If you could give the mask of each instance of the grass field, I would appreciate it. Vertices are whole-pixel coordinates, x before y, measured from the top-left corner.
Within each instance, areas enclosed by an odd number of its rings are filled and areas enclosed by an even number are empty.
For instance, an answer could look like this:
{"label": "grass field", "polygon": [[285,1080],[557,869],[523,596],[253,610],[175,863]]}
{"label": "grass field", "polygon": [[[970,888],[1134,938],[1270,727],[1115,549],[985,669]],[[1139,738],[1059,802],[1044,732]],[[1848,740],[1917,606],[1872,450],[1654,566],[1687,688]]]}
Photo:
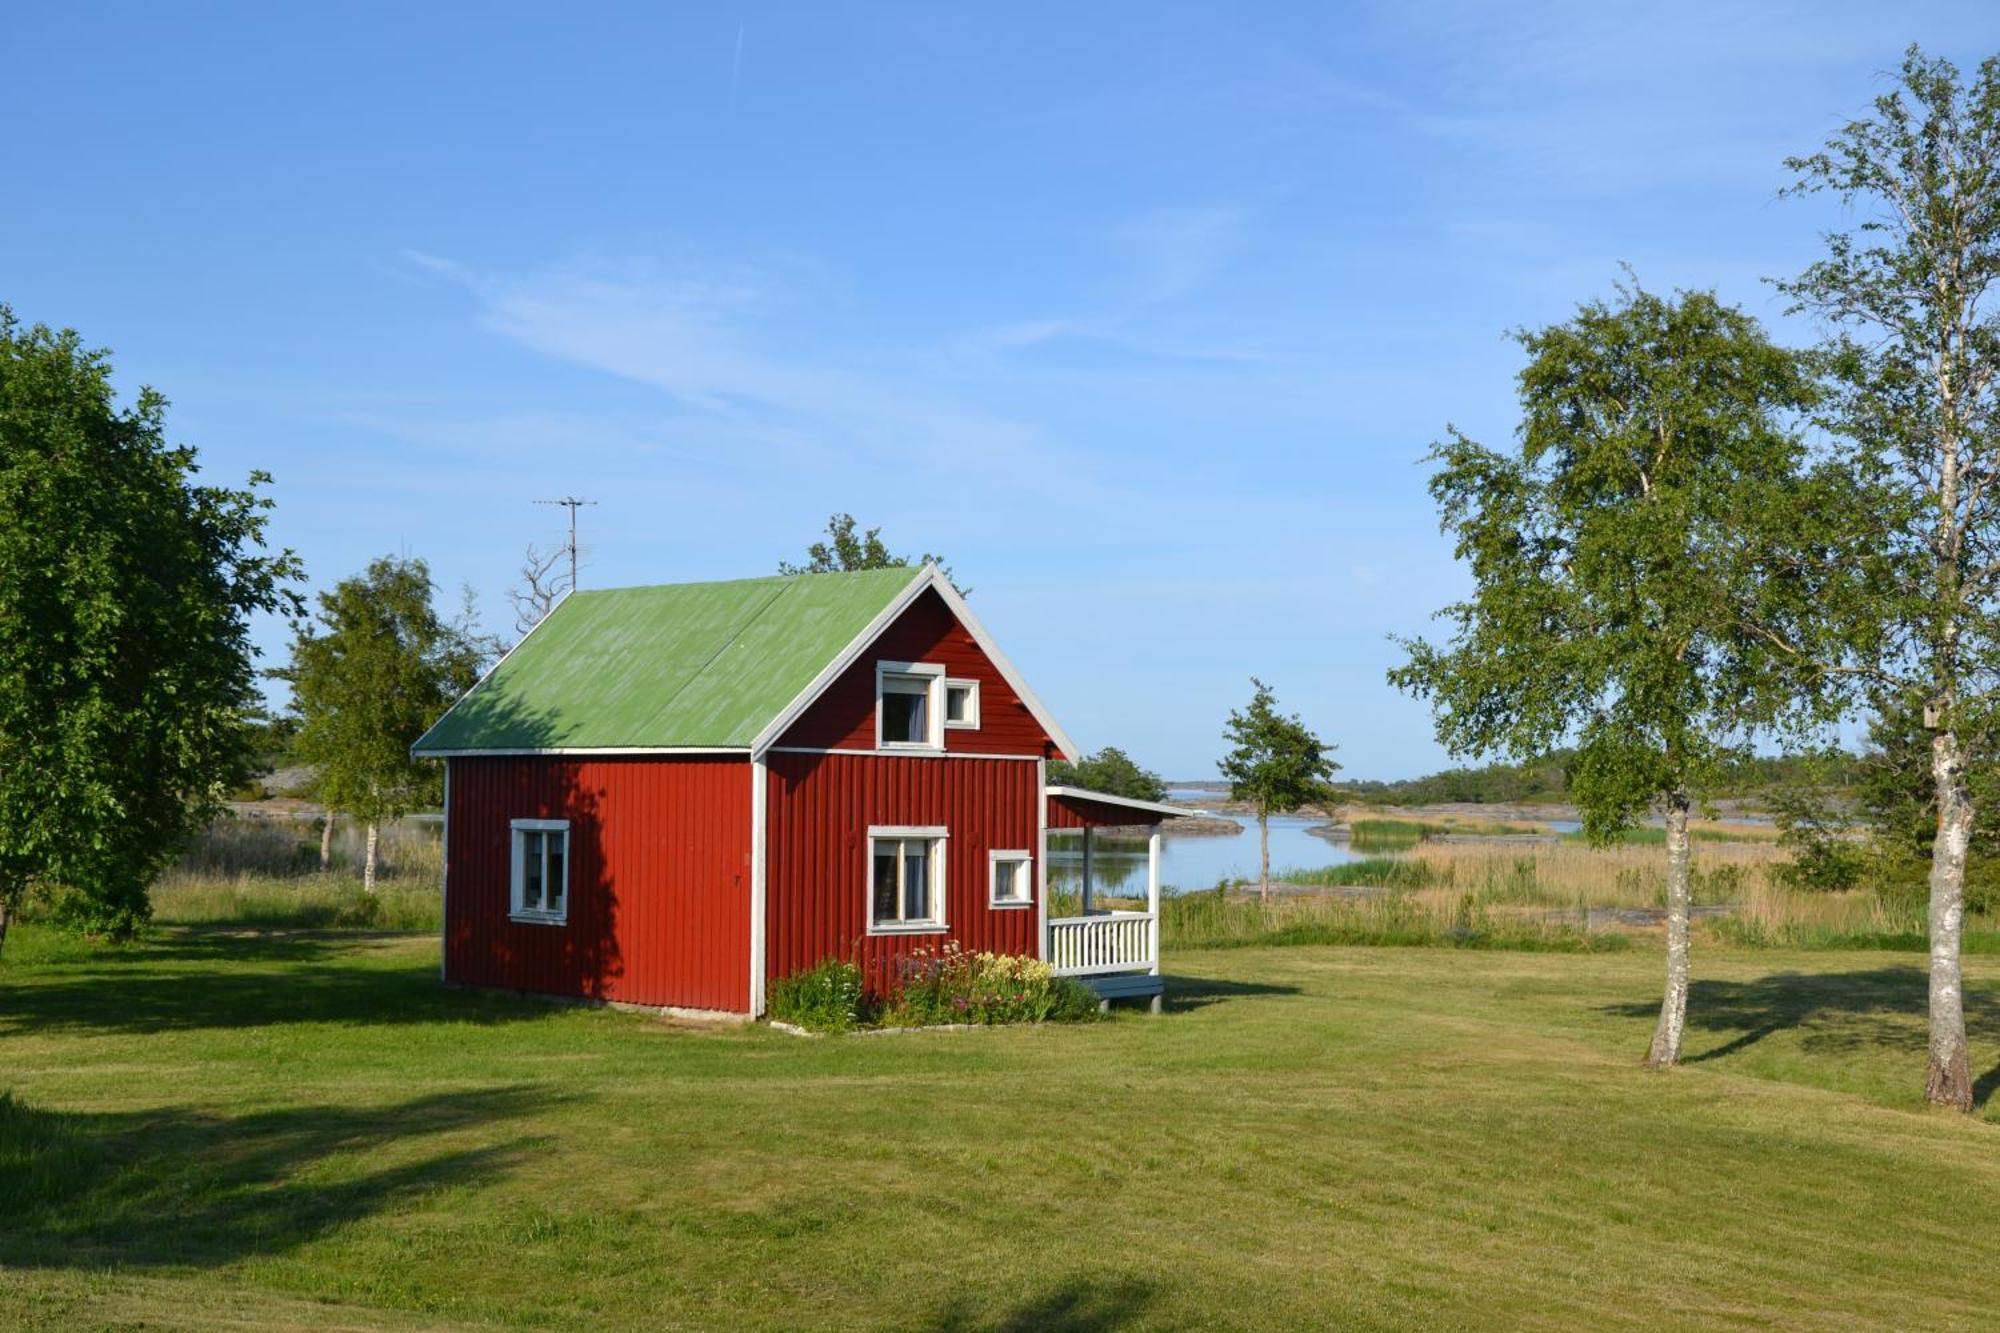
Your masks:
{"label": "grass field", "polygon": [[131,949],[102,949],[24,926],[0,967],[0,1327],[867,1327],[929,1329],[1863,1326],[1976,1327],[1990,1322],[2000,1250],[1999,963],[1967,960],[1980,1115],[1970,1120],[1921,1110],[1922,960],[1893,954],[1705,950],[1697,959],[1688,1068],[1662,1076],[1637,1069],[1659,993],[1652,951],[1578,955],[1313,948],[1216,950],[1170,956],[1171,1012],[1087,1026],[805,1041],[762,1030],[693,1031],[644,1016],[440,988],[431,938],[174,927]]}

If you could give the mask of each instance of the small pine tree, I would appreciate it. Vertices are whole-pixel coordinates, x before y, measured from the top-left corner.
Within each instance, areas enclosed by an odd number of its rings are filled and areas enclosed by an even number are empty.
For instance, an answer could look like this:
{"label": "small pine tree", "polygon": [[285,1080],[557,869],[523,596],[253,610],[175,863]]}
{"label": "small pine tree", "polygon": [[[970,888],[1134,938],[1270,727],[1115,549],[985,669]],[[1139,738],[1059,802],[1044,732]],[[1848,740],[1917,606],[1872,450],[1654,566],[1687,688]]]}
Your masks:
{"label": "small pine tree", "polygon": [[1260,835],[1260,900],[1269,901],[1269,852],[1268,819],[1273,814],[1291,813],[1310,803],[1327,801],[1333,794],[1330,782],[1340,765],[1331,758],[1331,749],[1295,715],[1280,715],[1272,687],[1253,677],[1254,695],[1247,709],[1231,712],[1224,736],[1234,747],[1219,763],[1220,772],[1231,782],[1231,799],[1250,802],[1256,810]]}

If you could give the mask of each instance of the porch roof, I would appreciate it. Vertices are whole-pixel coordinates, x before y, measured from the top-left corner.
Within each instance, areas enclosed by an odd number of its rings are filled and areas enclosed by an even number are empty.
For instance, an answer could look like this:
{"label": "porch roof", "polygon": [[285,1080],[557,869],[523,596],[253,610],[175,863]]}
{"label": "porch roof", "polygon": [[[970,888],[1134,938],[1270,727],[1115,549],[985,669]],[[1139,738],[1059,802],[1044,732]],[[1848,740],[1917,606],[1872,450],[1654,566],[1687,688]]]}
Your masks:
{"label": "porch roof", "polygon": [[1049,805],[1049,823],[1051,827],[1096,827],[1158,824],[1166,819],[1195,816],[1203,812],[1184,807],[1120,796],[1076,787],[1051,786],[1046,789]]}

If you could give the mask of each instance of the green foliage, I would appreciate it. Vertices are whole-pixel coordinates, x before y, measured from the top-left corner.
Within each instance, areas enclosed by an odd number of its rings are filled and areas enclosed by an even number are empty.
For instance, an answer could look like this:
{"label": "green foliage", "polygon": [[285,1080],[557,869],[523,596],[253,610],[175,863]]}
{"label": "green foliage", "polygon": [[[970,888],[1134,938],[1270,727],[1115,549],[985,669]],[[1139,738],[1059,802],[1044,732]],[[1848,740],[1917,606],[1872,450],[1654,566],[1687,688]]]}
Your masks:
{"label": "green foliage", "polygon": [[1162,801],[1167,793],[1167,786],[1158,774],[1141,767],[1120,749],[1108,746],[1074,764],[1061,760],[1050,761],[1047,771],[1048,785],[1079,787],[1140,800]]}
{"label": "green foliage", "polygon": [[469,606],[458,620],[446,621],[435,612],[429,571],[422,560],[385,557],[318,597],[317,624],[300,627],[290,666],[278,674],[290,682],[301,721],[295,747],[299,757],[316,768],[316,793],[321,803],[371,824],[390,819],[440,800],[439,767],[411,758],[409,748],[429,725],[477,681],[492,646],[472,629]]}
{"label": "green foliage", "polygon": [[1713,785],[1753,728],[1816,715],[1807,683],[1789,678],[1764,639],[1740,626],[1748,608],[1790,624],[1804,615],[1811,601],[1763,562],[1764,548],[1787,523],[1802,447],[1790,421],[1813,402],[1813,386],[1799,358],[1771,343],[1755,320],[1702,291],[1665,298],[1628,287],[1617,304],[1587,303],[1570,322],[1518,335],[1530,361],[1519,377],[1524,418],[1518,454],[1491,451],[1455,431],[1433,451],[1432,494],[1476,585],[1472,600],[1445,609],[1455,631],[1447,646],[1406,639],[1407,663],[1389,673],[1392,683],[1433,703],[1440,738],[1455,755],[1499,751],[1526,763],[1572,742],[1567,784],[1593,838],[1624,828],[1660,794]]}
{"label": "green foliage", "polygon": [[896,981],[880,1017],[883,1026],[908,1027],[948,1024],[995,1024],[1090,1021],[1098,1016],[1097,999],[1087,988],[1069,978],[1055,976],[1046,962],[1019,956],[964,952],[953,941],[938,949],[919,948],[897,959]]}
{"label": "green foliage", "polygon": [[808,970],[772,981],[767,999],[768,1017],[816,1032],[835,1033],[850,1031],[862,1023],[866,998],[861,970],[854,962],[829,957]]}
{"label": "green foliage", "polygon": [[1829,193],[1861,219],[1853,231],[1827,235],[1825,256],[1779,288],[1832,329],[1820,357],[1830,397],[1823,419],[1833,441],[1827,471],[1845,485],[1834,514],[1843,521],[1809,554],[1845,576],[1828,581],[1824,594],[1841,633],[1816,655],[1870,693],[1897,692],[1886,710],[1895,715],[1911,701],[1932,701],[1940,728],[1971,733],[1991,728],[1991,693],[2000,681],[2000,491],[1988,483],[2000,466],[2000,436],[1992,428],[2000,363],[2000,320],[1988,298],[2000,271],[2000,60],[1988,59],[1967,82],[1954,65],[1911,46],[1894,87],[1874,101],[1874,114],[1848,123],[1818,153],[1790,160],[1793,194]]}
{"label": "green foliage", "polygon": [[31,883],[57,888],[67,921],[94,932],[126,936],[148,917],[147,884],[247,772],[249,757],[244,719],[256,702],[248,617],[294,608],[295,557],[263,550],[270,501],[257,493],[270,478],[253,472],[245,489],[196,485],[197,452],[165,439],[165,398],[144,388],[129,407],[117,406],[106,353],[85,349],[74,332],[22,326],[0,305],[0,936]]}
{"label": "green foliage", "polygon": [[1773,793],[1777,811],[1778,843],[1791,852],[1791,862],[1772,868],[1777,883],[1793,888],[1826,891],[1848,891],[1861,885],[1867,862],[1866,851],[1851,832],[1851,820],[1836,808],[1836,793],[1822,786],[1804,784]]}
{"label": "green foliage", "polygon": [[1254,697],[1245,709],[1232,711],[1224,732],[1232,748],[1217,766],[1231,785],[1231,799],[1253,803],[1260,817],[1294,811],[1307,804],[1327,802],[1336,796],[1329,782],[1340,766],[1332,759],[1329,747],[1296,716],[1279,714],[1272,687],[1253,677]]}
{"label": "green foliage", "polygon": [[[1342,791],[1356,799],[1384,805],[1405,806],[1444,804],[1530,804],[1562,802],[1569,798],[1568,770],[1574,759],[1574,750],[1562,746],[1539,757],[1516,763],[1501,760],[1474,767],[1457,767],[1412,779],[1393,781],[1343,780]],[[1708,789],[1711,795],[1765,798],[1798,785],[1822,785],[1843,791],[1855,783],[1862,761],[1855,755],[1820,750],[1809,756],[1722,754]]]}
{"label": "green foliage", "polygon": [[1371,857],[1322,867],[1282,872],[1274,877],[1286,883],[1321,887],[1376,887],[1400,889],[1421,889],[1442,882],[1438,869],[1427,862],[1397,857]]}
{"label": "green foliage", "polygon": [[[936,563],[947,579],[957,586],[951,570],[940,557],[930,553],[914,558],[892,554],[881,539],[879,526],[857,533],[857,522],[851,514],[842,512],[831,515],[825,529],[826,539],[808,546],[806,562],[800,565],[781,560],[778,566],[780,575],[844,572],[920,566],[927,563]],[[958,588],[962,596],[970,589]]]}

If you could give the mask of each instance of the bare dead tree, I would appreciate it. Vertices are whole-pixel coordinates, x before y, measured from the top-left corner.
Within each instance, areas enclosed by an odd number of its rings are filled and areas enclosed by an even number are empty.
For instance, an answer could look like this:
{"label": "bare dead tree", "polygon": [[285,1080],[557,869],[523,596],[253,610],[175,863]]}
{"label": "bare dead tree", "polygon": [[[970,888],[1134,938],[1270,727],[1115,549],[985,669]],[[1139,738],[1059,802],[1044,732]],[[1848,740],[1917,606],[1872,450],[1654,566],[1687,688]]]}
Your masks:
{"label": "bare dead tree", "polygon": [[516,614],[518,631],[524,636],[544,619],[562,595],[573,586],[572,549],[567,542],[545,551],[532,544],[527,547],[519,584],[508,593]]}

